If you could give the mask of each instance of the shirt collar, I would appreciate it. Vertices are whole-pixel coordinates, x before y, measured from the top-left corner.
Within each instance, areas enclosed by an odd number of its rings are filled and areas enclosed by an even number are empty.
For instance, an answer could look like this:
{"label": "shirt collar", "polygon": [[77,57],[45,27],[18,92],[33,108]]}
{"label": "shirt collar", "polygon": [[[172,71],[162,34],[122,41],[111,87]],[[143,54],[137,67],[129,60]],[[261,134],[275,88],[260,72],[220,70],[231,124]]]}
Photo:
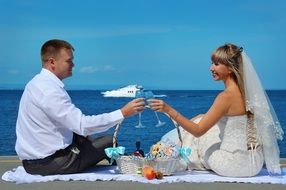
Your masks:
{"label": "shirt collar", "polygon": [[44,68],[43,67],[40,73],[40,74],[45,76],[49,78],[58,84],[60,87],[64,88],[64,84],[55,74],[48,70]]}

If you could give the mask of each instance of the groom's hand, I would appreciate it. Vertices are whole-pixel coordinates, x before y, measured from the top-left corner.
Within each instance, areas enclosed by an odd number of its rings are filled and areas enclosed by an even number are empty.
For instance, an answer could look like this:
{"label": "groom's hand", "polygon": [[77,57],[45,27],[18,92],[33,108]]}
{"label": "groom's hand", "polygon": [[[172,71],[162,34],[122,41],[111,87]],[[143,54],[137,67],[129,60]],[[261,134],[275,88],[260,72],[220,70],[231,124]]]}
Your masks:
{"label": "groom's hand", "polygon": [[145,107],[144,98],[139,98],[135,99],[129,102],[123,107],[122,106],[121,111],[124,117],[125,118],[133,115],[144,110]]}

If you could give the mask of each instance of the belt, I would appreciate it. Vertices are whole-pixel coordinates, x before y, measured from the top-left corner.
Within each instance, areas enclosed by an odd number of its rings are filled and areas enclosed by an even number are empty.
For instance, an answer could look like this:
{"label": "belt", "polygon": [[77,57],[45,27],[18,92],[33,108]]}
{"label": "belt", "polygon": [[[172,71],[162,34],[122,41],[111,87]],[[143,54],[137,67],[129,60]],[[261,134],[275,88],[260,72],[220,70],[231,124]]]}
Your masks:
{"label": "belt", "polygon": [[68,153],[68,152],[72,152],[76,154],[79,154],[80,151],[79,150],[77,147],[73,145],[70,145],[64,149],[59,150],[57,151],[53,154],[47,157],[40,159],[26,160],[22,160],[23,164],[41,164],[54,160],[54,158],[59,157]]}

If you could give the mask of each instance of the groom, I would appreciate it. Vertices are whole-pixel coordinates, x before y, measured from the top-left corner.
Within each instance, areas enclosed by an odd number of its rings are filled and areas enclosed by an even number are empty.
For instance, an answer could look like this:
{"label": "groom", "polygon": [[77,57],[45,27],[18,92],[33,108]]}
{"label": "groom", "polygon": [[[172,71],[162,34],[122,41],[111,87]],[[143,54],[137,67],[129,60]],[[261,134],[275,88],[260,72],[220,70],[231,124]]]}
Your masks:
{"label": "groom", "polygon": [[64,87],[62,80],[72,75],[72,70],[74,66],[73,59],[73,53],[74,49],[70,43],[62,40],[50,40],[43,44],[41,50],[42,70],[26,86],[20,101],[16,129],[17,140],[15,148],[18,155],[21,160],[26,171],[31,174],[49,175],[56,174],[78,173],[96,164],[106,157],[104,152],[104,148],[112,146],[112,136],[105,136],[93,140],[87,137],[92,134],[102,132],[107,130],[123,120],[123,119],[141,111],[144,109],[144,104],[143,99],[135,99],[124,106],[120,109],[109,113],[88,116],[83,114],[80,109],[73,104],[71,99]]}

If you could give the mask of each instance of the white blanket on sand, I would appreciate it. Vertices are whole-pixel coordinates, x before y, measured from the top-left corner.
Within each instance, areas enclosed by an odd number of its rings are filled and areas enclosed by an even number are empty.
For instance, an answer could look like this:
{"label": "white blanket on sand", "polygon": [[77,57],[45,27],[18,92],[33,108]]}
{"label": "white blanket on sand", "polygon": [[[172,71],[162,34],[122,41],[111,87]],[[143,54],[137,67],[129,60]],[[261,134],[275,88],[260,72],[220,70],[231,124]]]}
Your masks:
{"label": "white blanket on sand", "polygon": [[43,176],[39,175],[31,175],[26,172],[22,166],[18,166],[17,168],[6,172],[2,175],[2,179],[6,181],[13,182],[18,184],[27,183],[41,182],[56,181],[80,181],[78,180],[85,181],[131,181],[136,182],[157,184],[162,183],[176,183],[181,182],[200,183],[223,182],[249,183],[259,183],[282,184],[286,184],[286,168],[283,168],[283,173],[279,176],[269,176],[266,170],[264,168],[256,177],[243,178],[223,177],[209,171],[190,171],[180,172],[175,174],[171,176],[164,176],[164,178],[160,180],[155,179],[153,180],[149,180],[139,175],[119,174],[116,166],[107,166],[97,167],[84,173],[75,174]]}

